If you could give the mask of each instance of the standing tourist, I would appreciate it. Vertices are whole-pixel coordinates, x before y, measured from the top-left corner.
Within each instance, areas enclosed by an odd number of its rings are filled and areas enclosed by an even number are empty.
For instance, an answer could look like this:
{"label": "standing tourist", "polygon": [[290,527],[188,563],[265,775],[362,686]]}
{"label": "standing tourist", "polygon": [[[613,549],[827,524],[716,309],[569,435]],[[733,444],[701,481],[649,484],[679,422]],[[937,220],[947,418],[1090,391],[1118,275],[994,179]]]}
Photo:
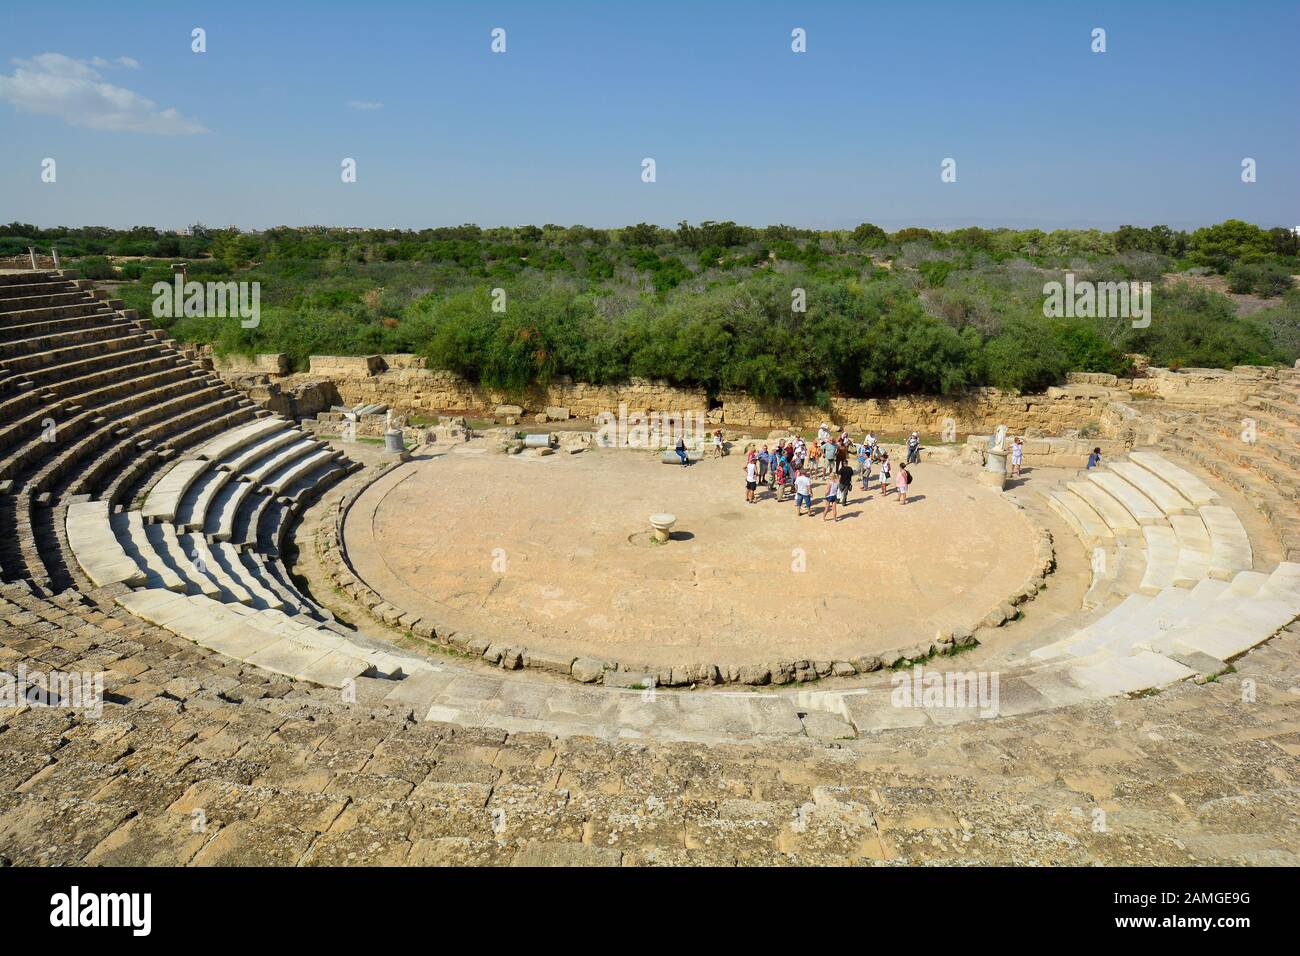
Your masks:
{"label": "standing tourist", "polygon": [[818,443],[814,442],[811,446],[808,453],[809,469],[812,472],[820,472],[823,468],[823,459],[821,447]]}
{"label": "standing tourist", "polygon": [[746,499],[747,503],[754,503],[758,477],[756,461],[752,456],[745,466],[746,482]]}
{"label": "standing tourist", "polygon": [[840,464],[837,475],[838,479],[839,499],[840,503],[846,506],[849,504],[848,500],[852,485],[854,470],[846,458]]}
{"label": "standing tourist", "polygon": [[715,431],[713,438],[715,453],[719,458],[725,455],[725,450],[723,436],[721,429]]}
{"label": "standing tourist", "polygon": [[774,488],[777,493],[777,501],[784,501],[786,483],[786,475],[789,466],[783,450],[779,450],[773,472],[774,480]]}
{"label": "standing tourist", "polygon": [[888,486],[891,473],[891,468],[888,453],[883,453],[881,457],[880,469],[879,488],[882,498],[888,494]]}
{"label": "standing tourist", "polygon": [[1012,446],[1011,453],[1012,477],[1018,477],[1020,474],[1024,450],[1023,437],[1016,437]]}
{"label": "standing tourist", "polygon": [[771,455],[767,446],[765,444],[757,457],[759,472],[758,480],[766,484],[768,472],[771,464]]}
{"label": "standing tourist", "polygon": [[906,464],[900,466],[899,473],[897,477],[897,494],[900,504],[907,504],[908,489],[911,483],[912,477]]}
{"label": "standing tourist", "polygon": [[865,443],[858,444],[857,451],[858,471],[861,476],[862,488],[864,492],[868,489],[868,485],[870,477],[870,454]]}
{"label": "standing tourist", "polygon": [[919,459],[919,435],[914,430],[909,437],[907,444],[907,451],[906,464],[911,464],[918,463]]}
{"label": "standing tourist", "polygon": [[823,515],[823,520],[836,520],[837,514],[837,502],[838,484],[833,478],[828,483],[825,490],[825,497]]}
{"label": "standing tourist", "polygon": [[794,482],[797,513],[801,515],[806,513],[811,517],[811,479],[800,470]]}

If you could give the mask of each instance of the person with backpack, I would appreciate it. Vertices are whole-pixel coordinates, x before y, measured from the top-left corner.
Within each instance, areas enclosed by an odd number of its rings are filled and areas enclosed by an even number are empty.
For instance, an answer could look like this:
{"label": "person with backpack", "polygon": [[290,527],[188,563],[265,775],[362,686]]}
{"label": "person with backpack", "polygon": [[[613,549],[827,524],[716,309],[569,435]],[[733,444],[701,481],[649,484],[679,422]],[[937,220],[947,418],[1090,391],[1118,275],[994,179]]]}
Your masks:
{"label": "person with backpack", "polygon": [[906,464],[900,466],[900,469],[897,478],[897,493],[900,504],[906,504],[908,495],[908,490],[912,480],[912,476]]}
{"label": "person with backpack", "polygon": [[746,482],[746,499],[747,503],[754,503],[757,484],[757,463],[752,456],[746,464],[745,468]]}
{"label": "person with backpack", "polygon": [[914,431],[911,434],[907,442],[907,455],[905,464],[919,463],[919,448],[920,442],[918,433]]}

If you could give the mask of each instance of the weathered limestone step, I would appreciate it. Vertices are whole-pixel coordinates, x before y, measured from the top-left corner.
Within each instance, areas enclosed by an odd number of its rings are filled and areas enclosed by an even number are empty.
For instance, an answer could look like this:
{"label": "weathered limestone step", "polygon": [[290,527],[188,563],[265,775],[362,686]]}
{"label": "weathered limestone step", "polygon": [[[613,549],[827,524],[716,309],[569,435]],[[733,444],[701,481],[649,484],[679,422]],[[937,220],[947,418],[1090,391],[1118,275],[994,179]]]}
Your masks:
{"label": "weathered limestone step", "polygon": [[139,566],[146,576],[146,588],[162,588],[183,593],[187,590],[184,582],[177,573],[167,566],[151,547],[147,538],[142,514],[138,511],[130,511],[111,516],[110,523],[125,551]]}
{"label": "weathered limestone step", "polygon": [[69,504],[65,526],[69,546],[80,568],[96,587],[107,587],[114,584],[126,584],[130,586],[142,586],[146,580],[145,574],[123,549],[109,523],[109,503],[102,501],[82,501]]}
{"label": "weathered limestone step", "polygon": [[1238,571],[1251,569],[1254,558],[1249,536],[1237,515],[1231,508],[1221,505],[1205,505],[1200,507],[1199,513],[1209,535],[1211,551],[1208,572],[1209,576],[1223,580],[1231,579]]}
{"label": "weathered limestone step", "polygon": [[1300,603],[1256,598],[1238,602],[1232,609],[1220,612],[1205,620],[1166,632],[1148,642],[1152,649],[1170,653],[1203,653],[1222,661],[1228,662],[1268,639],[1292,622],[1300,612]]}
{"label": "weathered limestone step", "polygon": [[[276,450],[292,443],[302,441],[305,436],[296,429],[282,426],[272,430],[267,434],[259,435],[256,439],[240,449],[233,456],[222,460],[222,467],[226,467],[237,473],[242,473]],[[260,418],[258,422],[266,420]]]}
{"label": "weathered limestone step", "polygon": [[1101,696],[1136,693],[1161,688],[1196,676],[1194,670],[1168,657],[1147,651],[1128,657],[1114,657],[1090,664],[1075,667],[1070,670],[1070,677],[1082,689]]}
{"label": "weathered limestone step", "polygon": [[1269,576],[1267,581],[1260,587],[1258,594],[1264,598],[1290,599],[1300,592],[1300,562],[1281,562]]}
{"label": "weathered limestone step", "polygon": [[207,576],[223,591],[222,598],[243,605],[255,604],[253,596],[228,574],[213,554],[208,543],[200,533],[192,533],[179,539],[186,552],[191,555],[196,572]]}
{"label": "weathered limestone step", "polygon": [[199,571],[196,565],[197,555],[188,555],[180,542],[174,525],[167,523],[146,525],[146,531],[160,556],[188,582],[188,593],[199,593],[210,598],[219,599],[221,591],[211,577]]}
{"label": "weathered limestone step", "polygon": [[222,469],[213,469],[205,472],[196,480],[182,502],[177,515],[177,523],[185,529],[202,531],[206,524],[207,516],[211,509],[215,498],[234,477],[232,472]]}
{"label": "weathered limestone step", "polygon": [[283,601],[264,587],[254,574],[241,562],[239,552],[230,544],[223,542],[217,542],[210,545],[211,552],[225,572],[253,597],[254,603],[278,611],[283,609]]}
{"label": "weathered limestone step", "polygon": [[196,480],[209,466],[209,462],[197,459],[179,461],[168,470],[152,489],[147,497],[141,510],[144,517],[152,521],[175,521],[182,499]]}
{"label": "weathered limestone step", "polygon": [[116,599],[118,604],[142,619],[202,646],[271,672],[336,688],[355,678],[374,673],[374,665],[333,649],[335,636],[299,627],[282,614],[272,627],[264,617],[238,615],[227,606],[200,596],[187,596],[148,588],[122,595]]}
{"label": "weathered limestone step", "polygon": [[1083,499],[1069,489],[1058,489],[1048,493],[1047,500],[1050,507],[1059,514],[1086,545],[1095,546],[1114,541],[1114,533],[1097,512]]}
{"label": "weathered limestone step", "polygon": [[204,531],[212,539],[218,541],[229,541],[233,536],[235,522],[240,508],[245,500],[255,489],[255,484],[251,481],[235,481],[227,483],[225,487],[217,496],[212,509],[208,511],[205,517]]}
{"label": "weathered limestone step", "polygon": [[1137,522],[1133,517],[1117,500],[1098,485],[1085,481],[1069,481],[1066,487],[1090,505],[1102,518],[1116,536],[1125,539],[1141,539],[1141,531]]}
{"label": "weathered limestone step", "polygon": [[1075,646],[1071,652],[1078,657],[1081,650],[1124,656],[1147,650],[1155,650],[1151,642],[1167,632],[1198,622],[1215,613],[1231,599],[1228,583],[1204,578],[1195,588],[1187,589],[1176,587],[1168,588],[1118,622],[1103,622],[1088,641]]}
{"label": "weathered limestone step", "polygon": [[1112,462],[1108,468],[1139,491],[1147,498],[1165,515],[1181,515],[1194,514],[1196,509],[1194,505],[1172,486],[1152,472],[1133,462],[1121,462]]}
{"label": "weathered limestone step", "polygon": [[1120,604],[1084,627],[1051,644],[1032,650],[1029,655],[1032,660],[1048,661],[1065,657],[1086,657],[1096,652],[1098,647],[1110,637],[1132,626],[1132,622],[1138,618],[1152,599],[1142,594],[1130,594]]}
{"label": "weathered limestone step", "polygon": [[1147,564],[1139,589],[1143,594],[1154,595],[1166,588],[1173,586],[1177,576],[1180,554],[1178,539],[1172,527],[1165,525],[1150,525],[1141,529],[1146,543]]}
{"label": "weathered limestone step", "polygon": [[228,431],[199,447],[195,453],[196,457],[214,461],[224,458],[265,436],[280,430],[290,429],[288,422],[278,416],[258,420]]}
{"label": "weathered limestone step", "polygon": [[325,447],[288,465],[280,471],[270,475],[264,484],[274,495],[280,495],[283,490],[322,466],[338,458],[342,454],[328,447]]}
{"label": "weathered limestone step", "polygon": [[1208,530],[1199,514],[1172,514],[1168,519],[1178,541],[1179,551],[1178,563],[1175,572],[1174,583],[1177,587],[1192,588],[1200,581],[1208,577],[1211,564],[1211,542]]}
{"label": "weathered limestone step", "polygon": [[259,484],[264,483],[268,477],[279,472],[287,466],[313,453],[320,447],[320,443],[312,439],[303,438],[269,455],[244,473],[249,480]]}
{"label": "weathered limestone step", "polygon": [[1113,472],[1094,470],[1088,474],[1088,479],[1096,484],[1118,501],[1140,526],[1149,526],[1164,523],[1165,515],[1152,501],[1126,480]]}

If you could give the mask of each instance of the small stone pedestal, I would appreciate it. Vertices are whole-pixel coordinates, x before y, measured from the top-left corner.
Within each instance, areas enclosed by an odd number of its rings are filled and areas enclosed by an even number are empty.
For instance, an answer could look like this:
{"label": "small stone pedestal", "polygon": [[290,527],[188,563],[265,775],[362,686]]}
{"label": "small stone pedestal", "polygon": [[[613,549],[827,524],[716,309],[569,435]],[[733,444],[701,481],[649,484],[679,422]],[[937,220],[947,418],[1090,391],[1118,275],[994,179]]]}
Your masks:
{"label": "small stone pedestal", "polygon": [[676,520],[675,515],[666,513],[659,513],[650,516],[649,521],[654,531],[654,539],[661,543],[666,543],[670,538],[672,528]]}
{"label": "small stone pedestal", "polygon": [[1007,454],[1006,450],[998,448],[991,448],[986,451],[987,458],[984,470],[979,473],[979,483],[1000,491],[1004,490],[1007,478],[1007,471],[1006,462]]}
{"label": "small stone pedestal", "polygon": [[384,454],[397,454],[405,459],[408,455],[405,445],[403,431],[396,429],[391,429],[384,432]]}

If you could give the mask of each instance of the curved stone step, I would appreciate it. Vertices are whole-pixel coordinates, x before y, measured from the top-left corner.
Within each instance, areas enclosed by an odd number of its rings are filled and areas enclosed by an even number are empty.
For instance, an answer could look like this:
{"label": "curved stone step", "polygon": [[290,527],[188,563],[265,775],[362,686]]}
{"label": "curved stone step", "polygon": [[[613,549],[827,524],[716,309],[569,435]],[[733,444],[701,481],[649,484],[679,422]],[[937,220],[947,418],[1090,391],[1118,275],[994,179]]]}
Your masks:
{"label": "curved stone step", "polygon": [[81,569],[96,587],[105,587],[119,582],[135,587],[142,586],[146,580],[145,575],[136,562],[128,556],[115,535],[109,520],[108,503],[103,501],[85,501],[69,504],[65,526],[69,547]]}
{"label": "curved stone step", "polygon": [[1128,657],[1116,657],[1070,669],[1070,677],[1080,688],[1101,696],[1136,693],[1165,687],[1197,675],[1192,669],[1168,657],[1147,651]]}
{"label": "curved stone step", "polygon": [[1147,451],[1131,451],[1128,456],[1130,460],[1155,475],[1163,481],[1177,490],[1182,497],[1197,506],[1216,504],[1219,500],[1219,495],[1205,483],[1190,472],[1158,453]]}
{"label": "curved stone step", "polygon": [[1161,509],[1135,487],[1119,475],[1109,471],[1094,470],[1088,474],[1088,479],[1100,487],[1118,501],[1137,523],[1142,527],[1164,523],[1165,516]]}
{"label": "curved stone step", "polygon": [[1050,491],[1047,496],[1047,502],[1071,527],[1074,532],[1086,545],[1093,546],[1114,542],[1114,533],[1092,506],[1074,492],[1066,488]]}
{"label": "curved stone step", "polygon": [[1208,577],[1211,565],[1211,539],[1207,528],[1199,514],[1190,515],[1174,514],[1168,519],[1178,541],[1179,557],[1174,580],[1175,587],[1190,588]]}
{"label": "curved stone step", "polygon": [[308,438],[303,438],[280,449],[260,460],[243,473],[248,479],[262,485],[269,476],[277,473],[287,466],[311,454],[319,447],[320,443]]}
{"label": "curved stone step", "polygon": [[189,556],[196,571],[209,577],[220,589],[223,602],[233,602],[238,604],[249,605],[255,604],[253,596],[231,577],[212,552],[208,543],[201,534],[194,533],[179,537],[182,547]]}
{"label": "curved stone step", "polygon": [[264,482],[264,486],[272,491],[275,495],[279,495],[284,489],[330,462],[334,461],[340,454],[327,446],[287,465],[279,471],[271,474]]}
{"label": "curved stone step", "polygon": [[207,515],[216,497],[233,477],[233,472],[219,468],[214,468],[208,470],[196,480],[180,505],[177,516],[177,524],[188,530],[201,530],[205,527]]}
{"label": "curved stone step", "polygon": [[305,436],[295,429],[282,426],[258,437],[227,460],[223,461],[223,466],[237,473],[243,474],[274,452],[292,443],[302,441]]}
{"label": "curved stone step", "polygon": [[1196,506],[1170,485],[1152,472],[1133,462],[1111,462],[1109,469],[1133,486],[1155,505],[1165,515],[1182,515],[1195,514]]}
{"label": "curved stone step", "polygon": [[330,687],[342,687],[349,681],[375,672],[375,664],[346,653],[350,646],[331,633],[296,624],[280,612],[266,611],[251,615],[240,614],[231,607],[201,596],[187,596],[156,589],[144,589],[119,596],[115,601],[132,614],[197,644],[264,670]]}
{"label": "curved stone step", "polygon": [[143,515],[147,520],[171,522],[175,520],[183,498],[196,479],[208,469],[210,463],[197,459],[190,459],[176,462],[151,489],[141,509]]}
{"label": "curved stone step", "polygon": [[1118,501],[1099,486],[1087,481],[1069,481],[1066,487],[1090,505],[1102,518],[1116,536],[1125,539],[1141,539],[1141,530],[1135,519]]}
{"label": "curved stone step", "polygon": [[188,583],[187,593],[198,593],[210,598],[218,599],[221,593],[219,588],[209,576],[198,571],[193,560],[180,542],[175,526],[169,523],[146,525],[146,532],[160,557]]}
{"label": "curved stone step", "polygon": [[111,516],[110,523],[124,550],[137,564],[146,575],[145,587],[163,588],[184,593],[186,589],[185,581],[162,560],[149,543],[142,515],[140,511],[128,511]]}
{"label": "curved stone step", "polygon": [[1239,571],[1248,570],[1253,566],[1254,556],[1249,536],[1237,515],[1231,508],[1221,505],[1205,505],[1198,510],[1209,536],[1211,549],[1208,573],[1211,577],[1227,580]]}
{"label": "curved stone step", "polygon": [[255,574],[245,567],[240,558],[239,552],[231,545],[225,542],[216,542],[209,545],[211,553],[226,574],[251,596],[253,605],[278,611],[283,609],[283,601],[264,587]]}
{"label": "curved stone step", "polygon": [[1142,529],[1146,545],[1147,564],[1139,589],[1143,594],[1154,595],[1166,588],[1173,586],[1176,578],[1180,554],[1178,539],[1172,527],[1165,525],[1151,525]]}
{"label": "curved stone step", "polygon": [[205,516],[204,531],[212,539],[219,541],[229,541],[233,536],[235,520],[243,502],[255,489],[255,485],[252,481],[240,480],[228,483],[216,497]]}
{"label": "curved stone step", "polygon": [[279,430],[292,428],[288,422],[278,417],[269,417],[258,420],[224,433],[199,447],[194,454],[198,457],[211,461],[222,459]]}

